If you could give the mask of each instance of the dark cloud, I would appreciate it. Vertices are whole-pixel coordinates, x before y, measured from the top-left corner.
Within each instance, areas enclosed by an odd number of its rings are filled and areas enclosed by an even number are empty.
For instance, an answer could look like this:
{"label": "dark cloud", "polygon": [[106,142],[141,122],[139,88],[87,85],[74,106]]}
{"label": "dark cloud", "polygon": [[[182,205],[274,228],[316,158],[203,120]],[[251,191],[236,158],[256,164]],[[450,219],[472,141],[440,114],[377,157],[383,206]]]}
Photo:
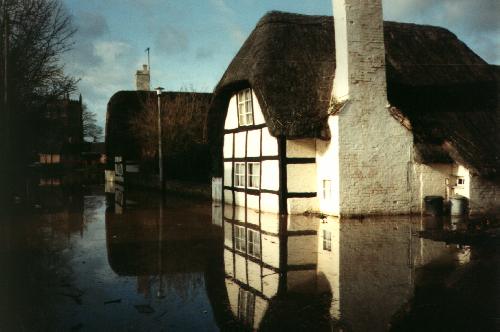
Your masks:
{"label": "dark cloud", "polygon": [[500,1],[496,0],[477,0],[473,1],[467,0],[400,0],[396,1],[384,0],[384,15],[386,19],[399,21],[410,22],[440,26],[447,28],[454,33],[470,47],[479,54],[487,61],[491,63],[500,63],[500,56],[498,38],[500,31]]}
{"label": "dark cloud", "polygon": [[160,52],[165,55],[175,55],[183,53],[188,50],[189,46],[189,39],[187,33],[174,27],[168,26],[159,30],[159,31],[156,35],[154,41],[154,45],[156,49]]}
{"label": "dark cloud", "polygon": [[198,47],[196,50],[195,57],[197,60],[212,59],[215,52],[215,50],[214,48],[206,47]]}
{"label": "dark cloud", "polygon": [[107,21],[105,17],[97,13],[85,12],[81,12],[76,15],[75,19],[75,23],[78,30],[77,35],[78,38],[88,39],[92,39],[100,37],[109,32],[109,27]]}

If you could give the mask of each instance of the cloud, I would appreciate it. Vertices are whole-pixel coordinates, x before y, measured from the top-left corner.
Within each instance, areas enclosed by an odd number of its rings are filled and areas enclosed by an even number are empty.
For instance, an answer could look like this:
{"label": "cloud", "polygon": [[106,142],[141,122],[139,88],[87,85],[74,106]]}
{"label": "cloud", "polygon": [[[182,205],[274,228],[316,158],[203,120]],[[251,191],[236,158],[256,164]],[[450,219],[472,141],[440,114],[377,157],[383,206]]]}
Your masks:
{"label": "cloud", "polygon": [[223,18],[221,22],[229,33],[234,42],[238,44],[242,44],[246,39],[247,33],[241,26],[237,18],[236,12],[227,4],[225,0],[210,0],[210,2],[216,11],[217,11],[221,14]]}
{"label": "cloud", "polygon": [[106,106],[109,99],[114,92],[122,90],[128,90],[133,88],[133,83],[135,70],[138,57],[140,56],[131,45],[124,41],[114,40],[96,40],[83,43],[75,50],[67,63],[67,71],[80,78],[78,87],[83,97],[83,102],[87,104],[89,110],[96,113],[99,124],[103,126],[105,121]]}
{"label": "cloud", "polygon": [[79,12],[75,19],[75,23],[77,30],[77,38],[93,39],[99,37],[100,37],[109,32],[109,27],[107,21],[104,16],[97,13],[85,12]]}
{"label": "cloud", "polygon": [[189,39],[187,34],[183,31],[171,26],[167,26],[157,32],[155,37],[154,42],[155,49],[165,55],[171,55],[183,53],[189,48]]}
{"label": "cloud", "polygon": [[392,20],[444,26],[456,34],[465,42],[476,51],[486,60],[491,63],[500,63],[500,51],[498,39],[498,35],[500,32],[500,21],[498,18],[500,11],[500,2],[497,0],[443,0],[439,1],[431,0],[400,0],[396,1],[384,0],[384,15],[386,19]]}
{"label": "cloud", "polygon": [[215,52],[215,50],[213,47],[209,47],[206,46],[202,47],[198,47],[196,50],[195,57],[197,60],[212,59]]}

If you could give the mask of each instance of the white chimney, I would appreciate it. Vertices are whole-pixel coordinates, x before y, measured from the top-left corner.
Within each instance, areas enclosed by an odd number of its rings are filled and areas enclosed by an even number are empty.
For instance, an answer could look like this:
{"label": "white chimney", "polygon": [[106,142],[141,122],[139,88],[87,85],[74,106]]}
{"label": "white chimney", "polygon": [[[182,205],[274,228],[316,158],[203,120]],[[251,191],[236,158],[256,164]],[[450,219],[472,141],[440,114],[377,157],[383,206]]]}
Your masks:
{"label": "white chimney", "polygon": [[336,68],[333,93],[337,101],[349,100],[360,100],[360,98],[372,97],[386,99],[385,51],[383,28],[382,0],[332,0],[334,12],[336,60]]}

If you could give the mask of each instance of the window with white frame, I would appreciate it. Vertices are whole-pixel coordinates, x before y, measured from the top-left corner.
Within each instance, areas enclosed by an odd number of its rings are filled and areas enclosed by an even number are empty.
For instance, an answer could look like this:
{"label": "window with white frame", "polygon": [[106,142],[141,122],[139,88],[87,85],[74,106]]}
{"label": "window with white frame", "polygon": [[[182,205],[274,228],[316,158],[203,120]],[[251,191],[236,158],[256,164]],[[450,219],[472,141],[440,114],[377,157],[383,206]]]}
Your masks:
{"label": "window with white frame", "polygon": [[324,179],[322,182],[322,196],[323,200],[330,200],[331,198],[331,180]]}
{"label": "window with white frame", "polygon": [[463,188],[465,184],[465,178],[463,177],[458,177],[457,180],[457,187]]}
{"label": "window with white frame", "polygon": [[260,162],[249,162],[247,165],[247,187],[253,189],[259,189],[260,187]]}
{"label": "window with white frame", "polygon": [[251,89],[246,89],[241,91],[237,94],[238,112],[238,116],[239,126],[246,126],[253,125],[253,113],[252,98],[252,94]]}
{"label": "window with white frame", "polygon": [[246,251],[246,246],[245,231],[244,227],[234,225],[234,241],[235,249],[239,251],[244,252]]}
{"label": "window with white frame", "polygon": [[323,230],[323,250],[330,251],[331,251],[331,232],[326,230]]}
{"label": "window with white frame", "polygon": [[237,162],[235,163],[234,176],[234,186],[237,187],[245,187],[245,163],[243,162]]}
{"label": "window with white frame", "polygon": [[260,258],[261,257],[260,238],[260,233],[257,231],[248,228],[247,232],[247,236],[248,242],[247,241],[248,254],[256,258]]}

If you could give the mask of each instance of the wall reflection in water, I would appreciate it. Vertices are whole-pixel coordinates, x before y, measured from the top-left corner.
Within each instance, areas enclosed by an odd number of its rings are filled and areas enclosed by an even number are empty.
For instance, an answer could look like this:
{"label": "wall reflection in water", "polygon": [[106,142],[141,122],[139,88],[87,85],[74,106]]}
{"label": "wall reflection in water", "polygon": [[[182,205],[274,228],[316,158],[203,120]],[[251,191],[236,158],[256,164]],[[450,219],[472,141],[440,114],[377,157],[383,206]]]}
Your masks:
{"label": "wall reflection in water", "polygon": [[224,265],[227,294],[233,316],[248,328],[266,330],[304,327],[322,330],[340,329],[358,331],[384,331],[388,329],[393,315],[411,299],[422,267],[430,263],[453,265],[459,262],[466,263],[470,254],[469,249],[461,249],[438,242],[418,238],[416,232],[434,221],[409,216],[366,218],[359,220],[339,219],[334,217],[288,216],[282,217],[243,208],[225,205],[220,220],[213,220],[214,224],[222,223],[224,232]]}

